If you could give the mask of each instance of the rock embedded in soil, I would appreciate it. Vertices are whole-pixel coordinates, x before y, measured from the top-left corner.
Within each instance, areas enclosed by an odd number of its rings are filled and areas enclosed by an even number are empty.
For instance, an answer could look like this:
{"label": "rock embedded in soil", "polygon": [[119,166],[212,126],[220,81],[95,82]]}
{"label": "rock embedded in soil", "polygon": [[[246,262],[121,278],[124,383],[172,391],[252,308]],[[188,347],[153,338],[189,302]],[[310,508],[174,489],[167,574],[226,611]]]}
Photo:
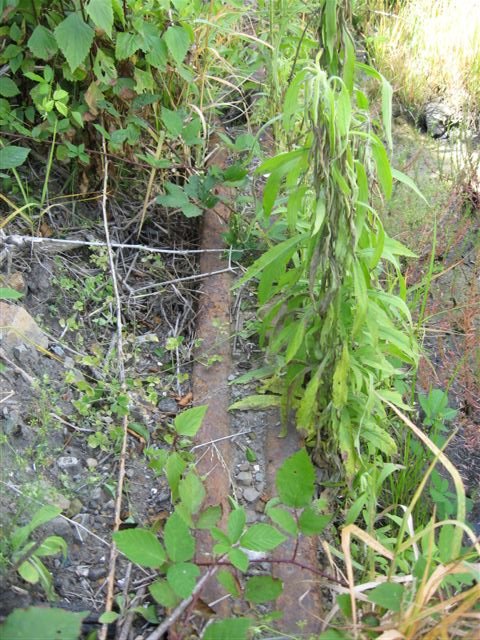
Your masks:
{"label": "rock embedded in soil", "polygon": [[13,354],[13,349],[22,345],[33,350],[37,348],[47,349],[48,345],[48,339],[33,318],[23,307],[0,301],[0,316],[1,320],[0,333],[0,346],[4,348],[7,353]]}
{"label": "rock embedded in soil", "polygon": [[260,494],[255,488],[251,487],[246,487],[248,488],[244,489],[243,494],[244,499],[248,502],[254,502],[259,498]]}
{"label": "rock embedded in soil", "polygon": [[251,485],[252,483],[253,477],[251,472],[247,471],[241,471],[237,476],[237,481],[245,485]]}
{"label": "rock embedded in soil", "polygon": [[174,399],[166,397],[160,400],[157,405],[158,409],[164,413],[176,414],[178,411],[178,407],[176,402]]}

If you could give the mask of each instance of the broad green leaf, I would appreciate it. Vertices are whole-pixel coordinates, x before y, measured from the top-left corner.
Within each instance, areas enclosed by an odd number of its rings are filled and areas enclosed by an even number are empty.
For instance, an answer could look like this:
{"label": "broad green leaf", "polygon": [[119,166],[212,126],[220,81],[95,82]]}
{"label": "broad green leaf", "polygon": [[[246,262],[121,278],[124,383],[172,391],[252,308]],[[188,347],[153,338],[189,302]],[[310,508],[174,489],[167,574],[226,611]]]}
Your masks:
{"label": "broad green leaf", "polygon": [[196,205],[192,203],[189,202],[181,206],[182,213],[186,216],[184,217],[190,218],[197,217],[203,214],[203,210]]}
{"label": "broad green leaf", "polygon": [[285,509],[280,507],[271,507],[266,512],[269,518],[277,525],[290,535],[295,536],[298,531],[297,523],[291,513]]}
{"label": "broad green leaf", "polygon": [[178,498],[178,488],[180,479],[186,467],[186,463],[180,455],[179,453],[175,452],[169,456],[165,465],[165,471],[172,495],[172,501],[175,502]]}
{"label": "broad green leaf", "polygon": [[102,624],[109,624],[115,622],[120,616],[120,614],[116,612],[112,611],[107,611],[109,612],[105,612],[99,617],[98,622]]}
{"label": "broad green leaf", "polygon": [[256,604],[264,603],[276,599],[283,592],[283,584],[281,580],[273,578],[269,576],[255,576],[248,579],[245,588],[245,599]]}
{"label": "broad green leaf", "polygon": [[226,591],[234,597],[237,598],[241,595],[238,587],[238,583],[230,571],[226,570],[220,570],[216,575],[218,582],[223,586]]}
{"label": "broad green leaf", "polygon": [[35,584],[39,582],[40,577],[38,572],[34,565],[28,560],[26,560],[20,564],[18,568],[18,572],[22,579],[31,584]]}
{"label": "broad green leaf", "polygon": [[190,45],[190,38],[186,29],[180,26],[170,26],[163,36],[163,38],[172,57],[178,66],[182,65]]}
{"label": "broad green leaf", "polygon": [[17,96],[20,92],[20,91],[15,82],[11,79],[7,77],[0,77],[0,95],[7,98]]}
{"label": "broad green leaf", "polygon": [[305,508],[299,518],[299,527],[301,532],[305,535],[318,535],[323,531],[332,518],[329,515],[319,514],[314,507],[310,506]]}
{"label": "broad green leaf", "polygon": [[229,539],[232,544],[235,544],[239,539],[242,534],[245,527],[246,521],[246,515],[244,507],[238,507],[229,514],[227,526],[227,530]]}
{"label": "broad green leaf", "polygon": [[392,455],[396,453],[397,447],[394,439],[382,428],[376,424],[373,420],[363,423],[360,433],[361,439],[370,444],[375,448],[381,451],[387,455]]}
{"label": "broad green leaf", "polygon": [[10,288],[0,287],[0,300],[17,300],[24,296],[23,295],[22,293],[14,289]]}
{"label": "broad green leaf", "polygon": [[0,637],[4,640],[22,640],[40,638],[46,640],[51,638],[57,640],[76,640],[80,637],[82,621],[89,613],[88,611],[73,613],[59,608],[37,607],[30,607],[26,609],[15,609],[0,626]]}
{"label": "broad green leaf", "polygon": [[367,593],[368,600],[388,610],[395,612],[401,611],[403,595],[405,591],[405,587],[401,584],[388,582],[375,587],[374,589]]}
{"label": "broad green leaf", "polygon": [[295,508],[304,507],[309,505],[313,498],[314,493],[315,473],[312,462],[305,449],[302,449],[286,459],[276,474],[276,485],[279,496],[283,504]]}
{"label": "broad green leaf", "polygon": [[90,50],[94,36],[94,31],[92,27],[84,22],[80,14],[75,12],[71,14],[56,27],[54,33],[59,48],[65,57],[72,73],[80,66],[87,56]]}
{"label": "broad green leaf", "polygon": [[249,564],[249,558],[244,552],[237,548],[231,548],[228,552],[228,557],[233,566],[243,573],[247,571]]}
{"label": "broad green leaf", "polygon": [[196,514],[199,510],[205,497],[206,493],[204,486],[197,474],[193,471],[191,471],[179,483],[179,495],[183,505],[192,514]]}
{"label": "broad green leaf", "polygon": [[238,280],[234,286],[235,289],[241,286],[251,279],[255,277],[268,265],[281,256],[285,258],[286,262],[290,259],[292,250],[304,241],[308,236],[308,234],[298,234],[293,237],[286,240],[274,246],[265,253],[252,264],[244,275]]}
{"label": "broad green leaf", "polygon": [[141,36],[127,32],[118,32],[116,37],[115,52],[115,60],[121,60],[129,58],[141,48],[142,44],[142,40]]}
{"label": "broad green leaf", "polygon": [[261,174],[270,173],[281,167],[282,169],[282,173],[286,173],[292,162],[308,155],[308,149],[302,148],[292,151],[278,154],[275,156],[264,161],[255,171],[256,174]]}
{"label": "broad green leaf", "polygon": [[0,151],[0,170],[9,169],[14,169],[18,167],[24,163],[27,157],[31,150],[24,147],[18,147],[12,144],[7,147],[3,147]]}
{"label": "broad green leaf", "polygon": [[30,534],[32,532],[38,527],[54,519],[61,513],[61,509],[53,505],[44,505],[34,513],[28,524],[20,528],[16,529],[12,535],[11,543],[14,550],[18,549],[23,544]]}
{"label": "broad green leaf", "polygon": [[175,430],[178,435],[191,437],[195,436],[200,428],[208,408],[208,405],[201,405],[186,410],[177,415],[174,421],[174,426]]}
{"label": "broad green leaf", "polygon": [[35,57],[40,59],[46,61],[53,57],[59,49],[53,33],[48,29],[41,25],[37,25],[31,35],[27,43],[28,47]]}
{"label": "broad green leaf", "polygon": [[168,52],[167,47],[164,41],[159,38],[157,42],[153,43],[150,51],[146,54],[145,58],[148,63],[149,64],[157,69],[164,71],[166,68],[168,57]]}
{"label": "broad green leaf", "polygon": [[366,492],[365,492],[358,496],[350,507],[346,515],[345,520],[345,525],[354,524],[365,506],[368,500],[368,496]]}
{"label": "broad green leaf", "polygon": [[175,593],[182,598],[188,598],[192,593],[195,587],[196,581],[200,574],[200,569],[196,564],[186,563],[179,563],[169,566],[167,573],[167,581]]}
{"label": "broad green leaf", "polygon": [[137,528],[133,529],[128,529],[115,532],[112,537],[119,550],[132,562],[148,568],[158,568],[165,562],[166,558],[164,549],[155,535],[151,531],[144,529]]}
{"label": "broad green leaf", "polygon": [[177,111],[173,111],[166,108],[162,107],[161,117],[167,131],[170,135],[174,138],[178,137],[182,131],[183,125],[183,119]]}
{"label": "broad green leaf", "polygon": [[266,394],[260,395],[252,395],[245,397],[229,406],[228,410],[261,410],[276,406],[280,406],[281,402],[281,397],[276,395]]}
{"label": "broad green leaf", "polygon": [[180,599],[179,597],[173,590],[169,583],[165,580],[158,580],[149,585],[149,590],[152,596],[158,603],[167,608],[172,608],[177,605]]}
{"label": "broad green leaf", "polygon": [[220,505],[211,506],[201,512],[195,525],[197,529],[210,529],[217,524],[222,516],[222,509]]}
{"label": "broad green leaf", "polygon": [[203,636],[203,640],[247,640],[247,635],[253,621],[248,618],[232,618],[219,621],[215,621],[209,625],[207,627]]}
{"label": "broad green leaf", "polygon": [[[392,101],[393,91],[392,87],[382,74],[368,64],[357,62],[355,64],[356,68],[360,70],[368,76],[373,77],[381,83],[382,101],[382,116],[383,126],[389,150],[393,147],[392,140]],[[368,101],[364,108],[368,109]],[[362,95],[366,100],[366,97],[363,93]]]}
{"label": "broad green leaf", "polygon": [[274,374],[276,369],[274,365],[267,365],[257,369],[251,370],[235,379],[229,384],[245,384],[254,380],[259,380],[270,376]]}
{"label": "broad green leaf", "polygon": [[396,169],[392,168],[391,171],[393,178],[409,187],[413,191],[430,207],[430,204],[417,186],[415,182],[407,175],[400,171]]}
{"label": "broad green leaf", "polygon": [[112,37],[113,17],[113,11],[112,0],[90,0],[86,6],[86,11],[89,16],[95,25],[97,27],[105,32],[110,38]]}
{"label": "broad green leaf", "polygon": [[262,523],[251,525],[251,527],[241,536],[240,542],[243,547],[255,551],[270,551],[274,549],[284,542],[287,538],[276,529],[269,525]]}
{"label": "broad green leaf", "polygon": [[173,562],[182,562],[191,560],[195,552],[195,540],[187,526],[182,519],[177,513],[173,513],[168,519],[164,528],[164,535],[163,539],[166,550],[169,557]]}

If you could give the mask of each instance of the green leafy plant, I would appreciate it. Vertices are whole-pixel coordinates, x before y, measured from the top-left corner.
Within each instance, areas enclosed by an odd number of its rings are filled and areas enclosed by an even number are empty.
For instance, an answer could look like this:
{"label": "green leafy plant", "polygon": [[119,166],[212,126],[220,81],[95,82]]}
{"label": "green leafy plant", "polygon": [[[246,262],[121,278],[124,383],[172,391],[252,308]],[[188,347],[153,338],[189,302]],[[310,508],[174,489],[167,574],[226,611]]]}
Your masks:
{"label": "green leafy plant", "polygon": [[52,576],[41,559],[61,553],[66,559],[67,547],[65,540],[59,536],[51,536],[38,540],[32,540],[31,535],[42,525],[52,520],[61,513],[61,509],[50,505],[45,505],[35,512],[30,521],[25,525],[14,530],[9,541],[11,549],[11,562],[23,580],[32,584],[40,584],[49,600],[56,600]]}

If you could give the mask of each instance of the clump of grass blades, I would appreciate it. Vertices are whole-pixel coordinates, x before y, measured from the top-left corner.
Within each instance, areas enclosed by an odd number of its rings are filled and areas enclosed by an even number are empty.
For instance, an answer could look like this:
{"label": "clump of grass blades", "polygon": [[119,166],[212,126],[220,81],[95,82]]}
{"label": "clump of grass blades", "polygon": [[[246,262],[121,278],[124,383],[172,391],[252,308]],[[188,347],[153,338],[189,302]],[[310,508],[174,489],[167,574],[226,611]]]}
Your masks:
{"label": "clump of grass blades", "polygon": [[444,100],[471,118],[480,112],[480,0],[410,0],[399,5],[397,14],[386,11],[370,12],[370,23],[368,28],[373,34],[369,40],[376,67],[394,82],[399,98],[407,105],[420,110],[428,101],[439,99]]}

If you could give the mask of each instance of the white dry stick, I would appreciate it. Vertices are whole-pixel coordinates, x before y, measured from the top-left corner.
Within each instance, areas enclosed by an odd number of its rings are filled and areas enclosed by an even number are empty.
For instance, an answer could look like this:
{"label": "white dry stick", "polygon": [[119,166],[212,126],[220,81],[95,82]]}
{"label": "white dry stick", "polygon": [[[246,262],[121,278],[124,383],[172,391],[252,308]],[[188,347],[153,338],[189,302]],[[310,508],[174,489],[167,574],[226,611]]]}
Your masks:
{"label": "white dry stick", "polygon": [[[108,157],[106,151],[106,145],[104,137],[102,143],[102,148],[104,164],[104,175],[102,197],[102,211],[104,228],[116,308],[117,343],[119,370],[119,378],[121,385],[122,393],[126,393],[126,387],[123,349],[121,303],[118,287],[114,257],[109,232],[107,212]],[[125,475],[125,468],[128,432],[128,419],[126,414],[123,418],[123,437],[119,463],[119,467],[113,531],[118,531],[121,520],[120,516],[121,512],[123,488]],[[105,611],[109,613],[112,609],[114,594],[116,561],[118,554],[116,546],[112,544],[110,553],[109,568],[107,579],[107,591],[105,603]],[[109,625],[103,623],[99,635],[99,640],[106,640]]]}

